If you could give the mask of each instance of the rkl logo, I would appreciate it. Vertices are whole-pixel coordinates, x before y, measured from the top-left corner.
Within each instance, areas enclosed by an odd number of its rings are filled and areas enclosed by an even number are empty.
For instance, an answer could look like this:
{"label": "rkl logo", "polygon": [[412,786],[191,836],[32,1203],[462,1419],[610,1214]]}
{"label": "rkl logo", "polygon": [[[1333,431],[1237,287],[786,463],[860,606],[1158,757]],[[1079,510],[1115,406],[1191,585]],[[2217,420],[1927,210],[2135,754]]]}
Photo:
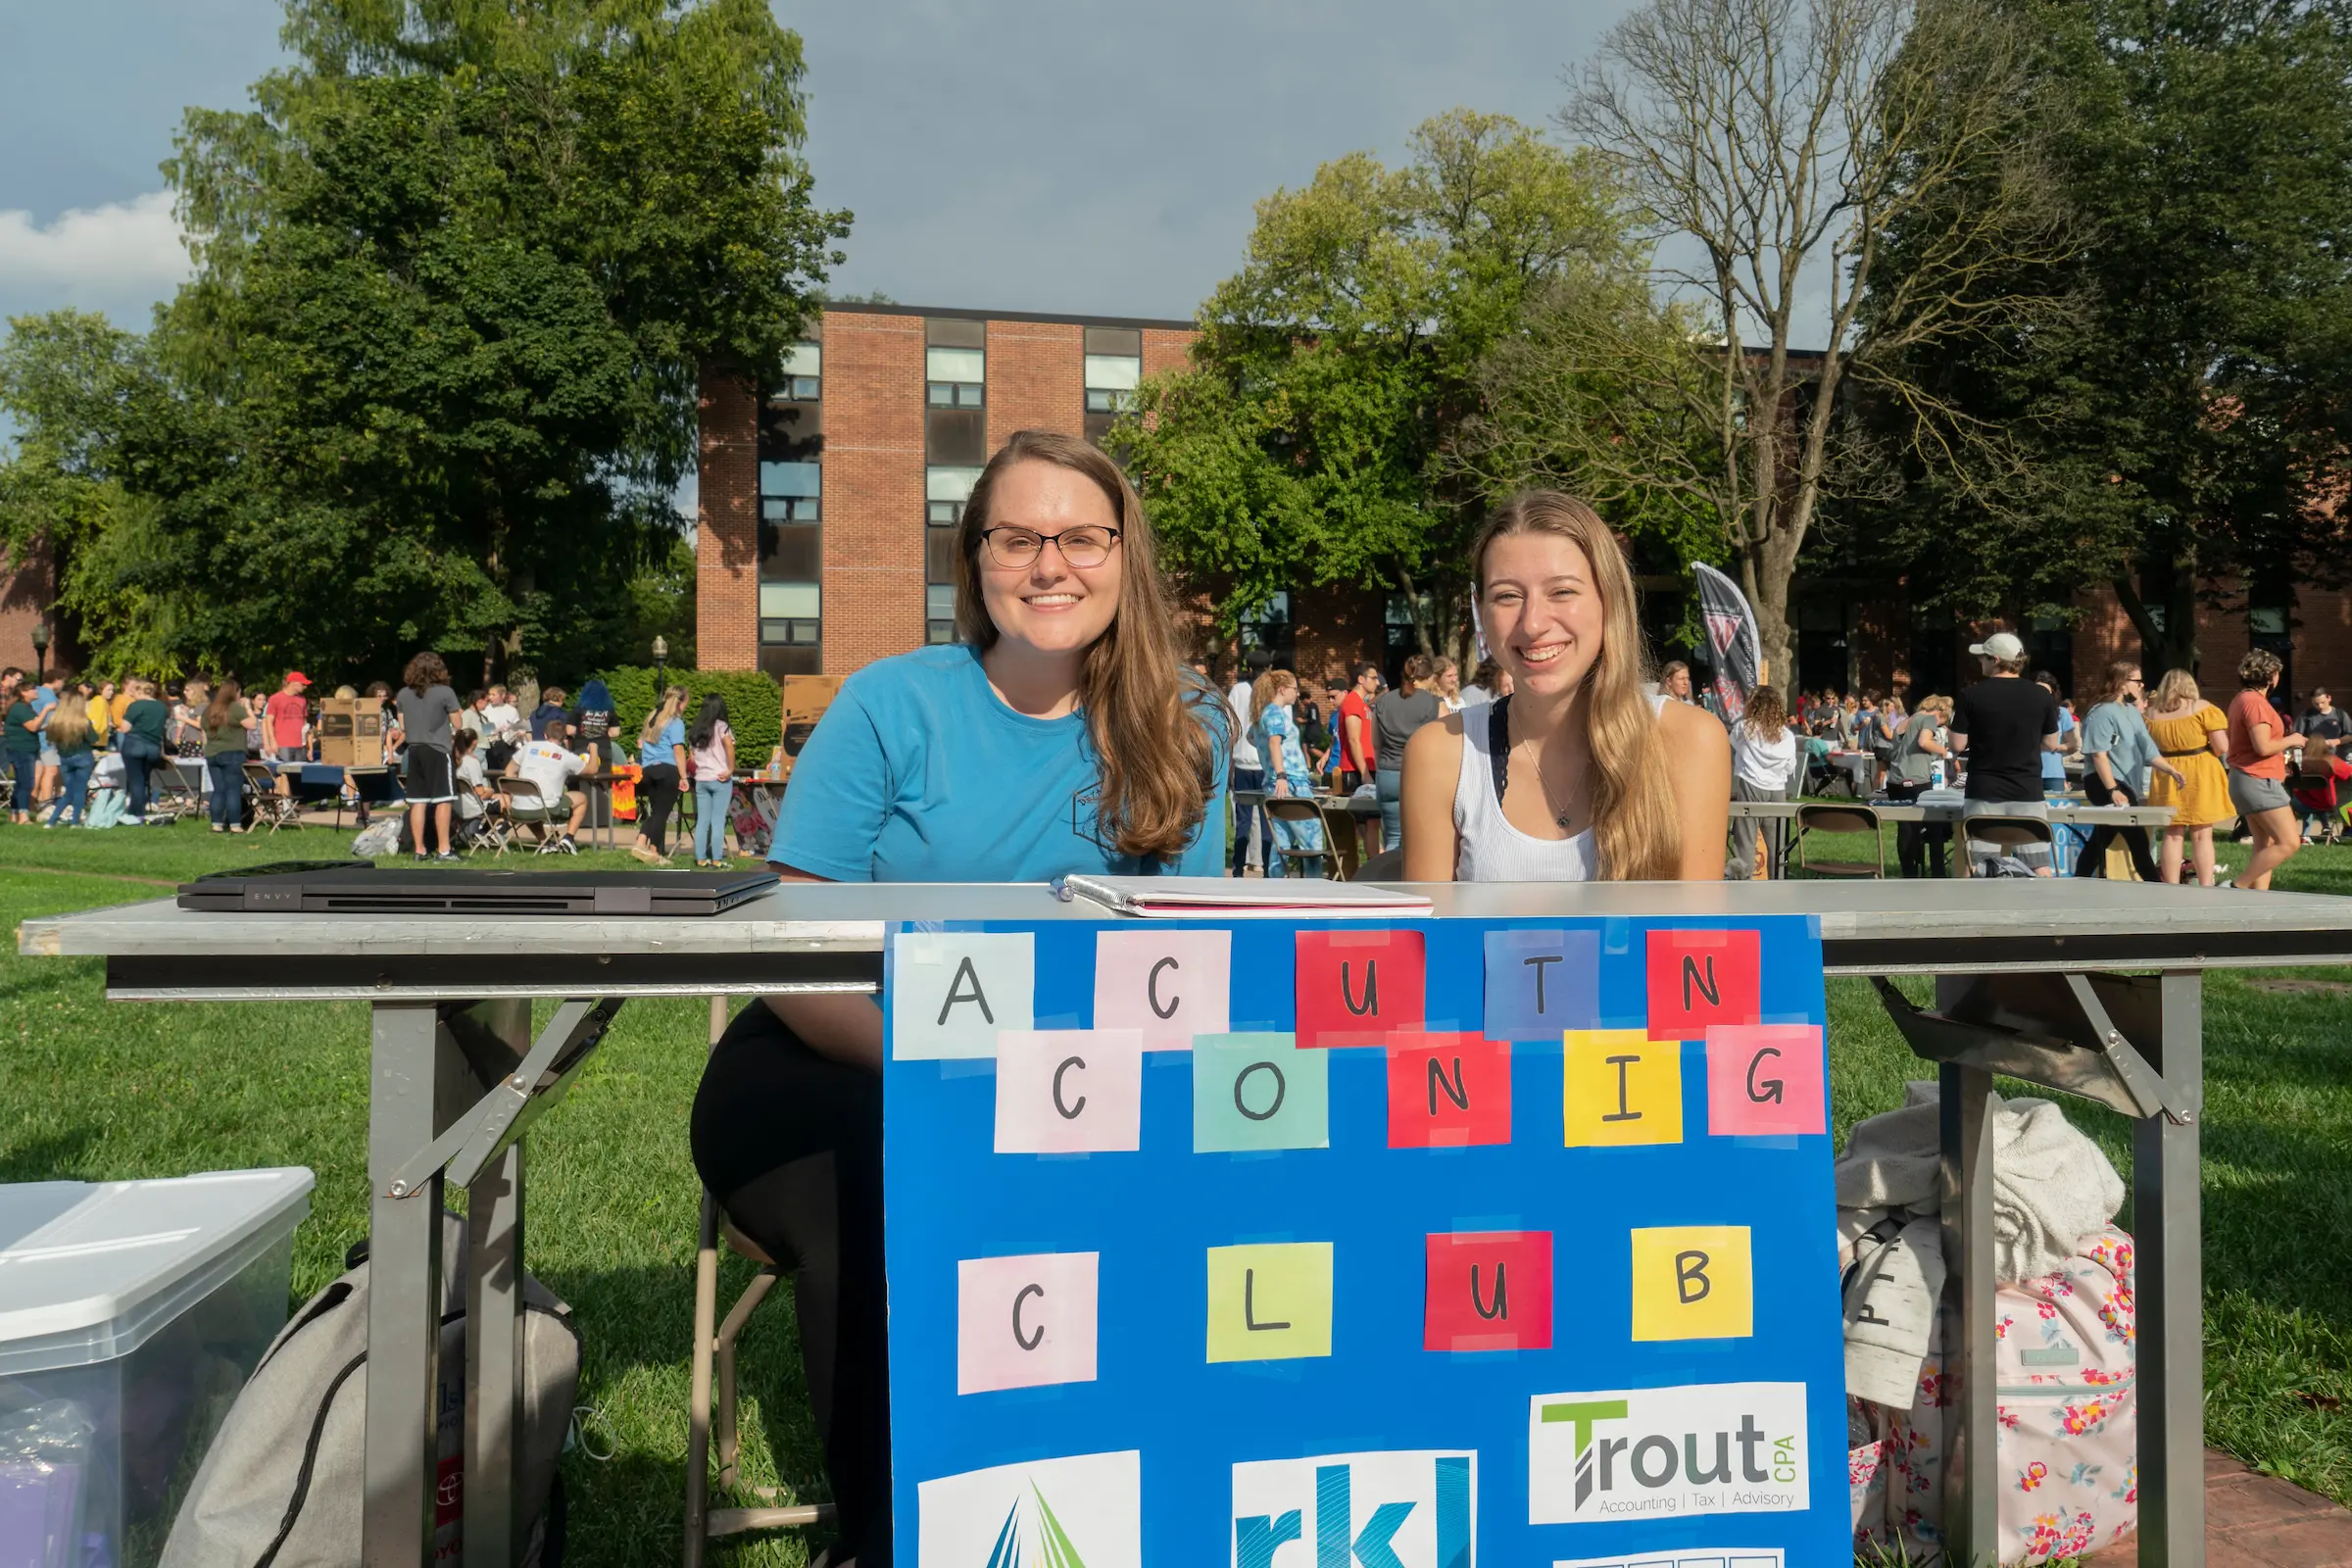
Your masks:
{"label": "rkl logo", "polygon": [[1234,1568],[1475,1568],[1476,1454],[1465,1450],[1363,1453],[1238,1464],[1233,1468]]}

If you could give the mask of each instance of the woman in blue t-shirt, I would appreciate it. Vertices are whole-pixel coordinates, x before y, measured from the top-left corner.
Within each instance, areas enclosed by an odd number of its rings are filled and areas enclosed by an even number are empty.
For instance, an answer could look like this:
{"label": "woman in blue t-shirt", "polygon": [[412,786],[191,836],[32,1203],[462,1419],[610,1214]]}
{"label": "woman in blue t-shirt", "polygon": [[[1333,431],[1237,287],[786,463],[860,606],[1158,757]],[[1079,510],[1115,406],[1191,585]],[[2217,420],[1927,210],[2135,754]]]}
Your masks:
{"label": "woman in blue t-shirt", "polygon": [[[1099,449],[1074,437],[1025,430],[995,454],[970,493],[955,541],[957,641],[878,662],[849,677],[797,760],[768,856],[787,880],[1039,882],[1073,872],[1216,874],[1222,869],[1226,721],[1222,700],[1179,664],[1174,616],[1141,503],[1123,474]],[[883,1568],[890,1562],[890,1463],[881,1175],[882,1010],[865,996],[774,997],[741,1010],[714,1051],[693,1111],[697,1169],[738,1228],[796,1272],[802,1349],[843,1534],[830,1562]]]}

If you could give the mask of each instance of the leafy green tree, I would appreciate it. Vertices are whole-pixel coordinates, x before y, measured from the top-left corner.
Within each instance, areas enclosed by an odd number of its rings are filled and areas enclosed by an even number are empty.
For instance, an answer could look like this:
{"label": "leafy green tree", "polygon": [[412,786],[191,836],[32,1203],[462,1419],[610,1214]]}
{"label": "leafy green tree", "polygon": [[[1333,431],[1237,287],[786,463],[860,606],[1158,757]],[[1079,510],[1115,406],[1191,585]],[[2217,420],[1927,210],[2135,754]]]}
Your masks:
{"label": "leafy green tree", "polygon": [[[778,374],[848,220],[816,209],[797,149],[804,135],[800,43],[756,0],[600,0],[526,6],[508,0],[289,0],[284,36],[296,63],[258,83],[250,113],[190,112],[170,165],[200,268],[136,359],[149,395],[104,411],[86,430],[89,466],[143,503],[136,551],[91,547],[85,558],[142,595],[182,660],[385,668],[420,642],[480,653],[482,679],[514,664],[565,667],[643,653],[610,641],[637,618],[635,579],[667,564],[680,535],[668,499],[695,454],[697,367],[714,361],[760,382]],[[163,457],[191,424],[206,438]]]}
{"label": "leafy green tree", "polygon": [[1361,152],[1325,164],[1304,190],[1281,190],[1260,202],[1245,267],[1204,303],[1191,366],[1148,383],[1118,437],[1148,497],[1171,563],[1208,592],[1226,635],[1278,590],[1342,581],[1403,591],[1424,651],[1456,646],[1466,619],[1465,544],[1491,498],[1513,478],[1463,435],[1479,411],[1481,365],[1516,327],[1530,295],[1571,275],[1634,276],[1641,266],[1621,198],[1589,157],[1563,151],[1510,118],[1458,110],[1424,122],[1411,136],[1411,162],[1396,170]]}
{"label": "leafy green tree", "polygon": [[[2061,297],[2068,307],[2034,333],[1980,338],[1915,365],[1940,397],[2002,433],[2011,461],[1985,467],[1916,466],[1894,503],[1863,509],[1857,518],[1891,567],[1910,570],[1925,602],[1978,614],[2065,609],[2086,583],[2109,582],[2144,642],[2150,665],[2195,664],[2195,612],[2226,575],[2283,597],[2288,584],[2341,576],[2344,421],[2352,374],[2352,53],[2332,8],[2244,0],[2014,0],[2009,9],[2035,38],[2034,88],[2062,199],[2082,243],[2046,265],[1993,268],[2001,287]],[[1887,276],[1904,276],[1908,238],[1895,235]]]}

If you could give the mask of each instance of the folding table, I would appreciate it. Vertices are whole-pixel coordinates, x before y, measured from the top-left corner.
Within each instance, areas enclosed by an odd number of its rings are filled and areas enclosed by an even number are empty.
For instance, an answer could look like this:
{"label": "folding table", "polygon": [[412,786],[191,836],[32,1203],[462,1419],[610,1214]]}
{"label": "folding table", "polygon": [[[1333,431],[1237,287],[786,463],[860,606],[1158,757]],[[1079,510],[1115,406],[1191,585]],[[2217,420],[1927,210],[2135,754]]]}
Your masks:
{"label": "folding table", "polygon": [[[25,921],[19,930],[24,955],[105,956],[109,997],[143,1002],[366,1000],[373,1008],[368,1170],[374,1280],[369,1308],[364,1560],[373,1568],[431,1561],[441,1197],[452,1181],[470,1190],[465,1553],[473,1568],[506,1568],[517,1549],[514,1491],[519,1400],[518,1296],[525,1196],[522,1136],[576,1077],[629,997],[876,992],[887,922],[1098,919],[1096,906],[1058,902],[1044,885],[796,885],[711,918],[316,916],[187,913],[167,900]],[[2196,1568],[2204,1561],[2199,1128],[2203,1105],[2201,970],[2352,962],[2352,900],[2103,882],[1897,881],[1433,885],[1434,917],[1816,917],[1829,974],[1870,977],[1914,1051],[1939,1066],[1950,1352],[1959,1369],[1944,1536],[1957,1560],[1989,1559],[1998,1548],[1991,1211],[1995,1071],[2094,1100],[2134,1118],[2142,1563]],[[1892,976],[1935,976],[1935,1002],[1920,1008],[1888,982]],[[534,1038],[529,1004],[537,997],[562,1003]]]}

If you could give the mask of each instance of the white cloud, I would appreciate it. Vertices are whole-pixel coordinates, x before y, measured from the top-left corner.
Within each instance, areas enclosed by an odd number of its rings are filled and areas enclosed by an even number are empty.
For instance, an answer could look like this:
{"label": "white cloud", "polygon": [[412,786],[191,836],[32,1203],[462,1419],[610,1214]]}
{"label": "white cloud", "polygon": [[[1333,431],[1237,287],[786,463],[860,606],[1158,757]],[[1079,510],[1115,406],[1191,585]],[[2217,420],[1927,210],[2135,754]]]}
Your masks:
{"label": "white cloud", "polygon": [[68,211],[43,225],[25,209],[0,210],[0,314],[24,314],[71,306],[106,312],[121,327],[144,328],[150,306],[171,296],[192,270],[168,191],[156,191],[125,201]]}

